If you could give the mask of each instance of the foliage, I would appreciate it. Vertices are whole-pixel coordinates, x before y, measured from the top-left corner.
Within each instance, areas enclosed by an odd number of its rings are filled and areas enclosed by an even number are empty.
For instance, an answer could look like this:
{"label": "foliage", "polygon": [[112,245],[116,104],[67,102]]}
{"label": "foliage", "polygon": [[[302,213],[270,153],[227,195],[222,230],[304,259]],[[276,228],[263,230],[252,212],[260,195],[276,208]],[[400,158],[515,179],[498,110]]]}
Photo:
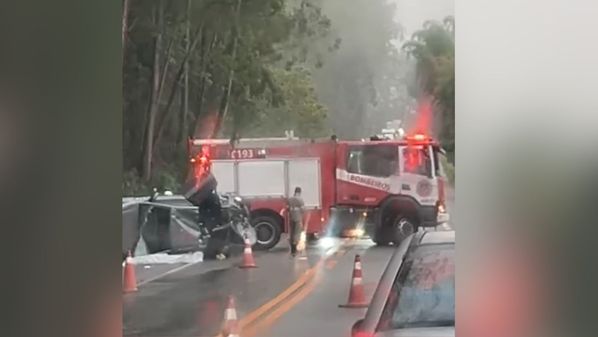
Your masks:
{"label": "foliage", "polygon": [[154,187],[161,191],[168,190],[179,194],[182,183],[182,175],[177,173],[181,171],[174,165],[167,167],[157,167],[153,172],[151,179],[146,182],[140,176],[137,171],[133,170],[127,171],[123,173],[122,190],[123,196],[142,196],[151,194]]}
{"label": "foliage", "polygon": [[455,93],[454,84],[455,79],[454,64],[454,21],[453,17],[447,17],[443,23],[433,22],[426,22],[422,29],[413,34],[412,38],[403,45],[403,49],[416,60],[416,71],[417,85],[411,93],[415,97],[430,96],[434,99],[439,122],[437,126],[441,142],[446,149],[452,161],[454,161],[454,122],[455,104],[454,97]]}
{"label": "foliage", "polygon": [[441,156],[440,158],[441,164],[445,172],[447,178],[451,186],[454,186],[455,180],[455,169],[454,164],[450,163],[446,157],[445,156]]}
{"label": "foliage", "polygon": [[247,135],[252,136],[268,135],[283,136],[285,130],[294,130],[296,135],[305,138],[312,138],[323,137],[330,134],[323,123],[327,116],[327,110],[317,99],[309,70],[297,68],[292,70],[278,69],[272,69],[271,74],[273,83],[277,88],[278,99],[283,103],[275,106],[268,106],[264,104],[259,108],[253,121],[247,121],[248,128]]}
{"label": "foliage", "polygon": [[[149,184],[171,184],[168,177],[179,177],[185,170],[186,138],[191,137],[254,135],[267,136],[281,134],[286,128],[295,129],[298,134],[310,136],[322,134],[327,112],[313,92],[311,74],[301,68],[322,65],[322,52],[309,46],[318,44],[330,52],[338,48],[338,42],[328,38],[331,23],[313,0],[147,0],[141,1],[127,0],[123,22],[124,49],[123,78],[124,86],[123,129],[124,189],[134,192]],[[277,120],[285,123],[273,123]]]}
{"label": "foliage", "polygon": [[[394,7],[387,1],[352,1],[350,6],[342,0],[124,0],[123,31],[123,173],[123,192],[142,193],[157,185],[176,190],[186,170],[186,138],[191,137],[255,137],[280,136],[289,128],[302,137],[329,136],[332,132],[343,138],[362,138],[380,130],[389,119],[401,119],[409,108],[411,99],[407,91],[409,60],[391,43],[401,38],[401,31],[394,19]],[[417,59],[417,78],[430,80],[423,87],[436,97],[444,116],[451,116],[454,105],[454,62],[450,45],[432,24],[415,38],[408,52]],[[445,132],[445,145],[452,136]]]}

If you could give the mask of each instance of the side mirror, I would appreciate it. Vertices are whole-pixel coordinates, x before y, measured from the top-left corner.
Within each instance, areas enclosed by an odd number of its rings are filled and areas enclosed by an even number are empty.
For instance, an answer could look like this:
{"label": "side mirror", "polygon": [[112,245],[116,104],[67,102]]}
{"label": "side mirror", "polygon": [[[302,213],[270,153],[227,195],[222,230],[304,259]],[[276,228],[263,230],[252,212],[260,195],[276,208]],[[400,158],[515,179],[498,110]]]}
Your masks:
{"label": "side mirror", "polygon": [[359,337],[362,335],[361,332],[361,328],[364,321],[364,319],[360,319],[354,323],[351,329],[351,337]]}

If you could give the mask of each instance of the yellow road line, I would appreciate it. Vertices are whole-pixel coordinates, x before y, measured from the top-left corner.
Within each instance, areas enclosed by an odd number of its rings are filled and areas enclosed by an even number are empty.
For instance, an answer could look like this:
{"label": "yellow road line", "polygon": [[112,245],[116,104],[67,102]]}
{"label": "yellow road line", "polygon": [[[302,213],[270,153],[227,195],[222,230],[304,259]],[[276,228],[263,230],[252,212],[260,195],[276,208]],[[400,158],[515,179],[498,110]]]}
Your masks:
{"label": "yellow road line", "polygon": [[[267,328],[271,328],[277,320],[306,298],[310,294],[313,292],[318,282],[318,278],[311,278],[306,281],[307,283],[304,287],[287,298],[285,302],[278,306],[260,321],[242,331],[244,337],[249,337],[262,336]],[[330,270],[336,266],[337,261],[329,258],[319,260],[317,265],[312,268],[311,271],[315,272],[322,267],[326,261],[325,267]]]}
{"label": "yellow road line", "polygon": [[328,260],[328,262],[326,264],[326,268],[330,270],[336,266],[337,262],[336,260]]}
{"label": "yellow road line", "polygon": [[272,299],[240,320],[240,324],[242,328],[245,326],[250,324],[256,319],[263,314],[283,301],[291,294],[306,283],[308,282],[315,272],[316,268],[320,263],[315,266],[305,271],[303,275],[288,288]]}
{"label": "yellow road line", "polygon": [[[260,317],[270,310],[278,305],[289,297],[301,287],[305,285],[314,275],[317,269],[323,264],[324,260],[322,258],[315,266],[308,269],[289,287],[275,297],[253,311],[240,320],[239,323],[241,330],[245,329],[245,328],[253,323]],[[220,334],[215,337],[222,337],[222,335]]]}
{"label": "yellow road line", "polygon": [[308,296],[315,288],[316,282],[312,280],[303,288],[293,296],[278,307],[258,323],[251,327],[247,329],[243,330],[243,337],[252,337],[260,335],[264,335],[260,332],[263,332],[267,327],[272,327],[275,322],[282,316],[290,310],[296,305]]}

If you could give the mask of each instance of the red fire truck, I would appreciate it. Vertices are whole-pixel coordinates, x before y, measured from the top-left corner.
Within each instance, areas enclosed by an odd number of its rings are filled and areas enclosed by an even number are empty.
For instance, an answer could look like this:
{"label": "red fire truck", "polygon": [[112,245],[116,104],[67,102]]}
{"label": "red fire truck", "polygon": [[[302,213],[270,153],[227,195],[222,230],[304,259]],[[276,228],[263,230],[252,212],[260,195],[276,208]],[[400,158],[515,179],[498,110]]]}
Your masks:
{"label": "red fire truck", "polygon": [[249,202],[252,221],[258,235],[256,249],[269,249],[278,243],[283,232],[287,232],[289,227],[286,210],[286,198],[290,196],[296,186],[301,186],[306,209],[307,233],[313,235],[341,235],[347,233],[358,236],[367,234],[379,245],[395,244],[421,227],[432,227],[449,220],[445,205],[445,176],[439,159],[443,152],[439,144],[429,137],[418,134],[399,140],[383,140],[375,137],[360,141],[342,141],[335,138],[315,140],[299,139],[294,137],[241,139],[233,144],[227,139],[189,139],[190,160],[197,171],[199,165],[206,165],[206,154],[209,154],[211,171],[218,183],[218,191],[224,193],[235,193]]}

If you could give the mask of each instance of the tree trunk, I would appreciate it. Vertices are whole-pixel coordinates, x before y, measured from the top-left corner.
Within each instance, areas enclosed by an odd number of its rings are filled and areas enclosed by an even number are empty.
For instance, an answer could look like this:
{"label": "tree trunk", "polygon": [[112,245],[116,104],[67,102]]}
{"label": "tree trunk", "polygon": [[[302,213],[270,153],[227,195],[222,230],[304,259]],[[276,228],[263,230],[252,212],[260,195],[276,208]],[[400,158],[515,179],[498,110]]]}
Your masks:
{"label": "tree trunk", "polygon": [[190,47],[189,51],[185,54],[181,64],[175,75],[174,79],[168,99],[165,107],[163,113],[159,115],[158,130],[154,139],[154,143],[158,144],[160,140],[165,129],[166,125],[170,123],[169,116],[169,112],[176,95],[177,91],[179,87],[179,83],[183,75],[185,69],[184,64],[189,59],[190,55],[193,51],[199,39],[200,34],[203,29],[203,26],[200,26],[196,31],[196,33]]}
{"label": "tree trunk", "polygon": [[152,87],[148,117],[148,121],[145,136],[144,152],[142,167],[143,170],[142,175],[143,180],[147,182],[151,177],[151,170],[152,162],[154,130],[155,126],[155,121],[159,103],[160,79],[161,79],[160,68],[161,63],[160,58],[162,50],[163,28],[163,0],[158,0],[158,4],[156,10],[156,19],[158,28],[158,32],[155,38],[154,58],[152,76]]}
{"label": "tree trunk", "polygon": [[206,77],[208,61],[211,51],[215,45],[217,40],[217,35],[218,34],[214,33],[210,43],[205,50],[202,50],[202,54],[200,72],[202,76],[199,92],[198,104],[196,112],[194,116],[193,128],[187,130],[189,136],[195,137],[201,121],[199,117],[203,115],[205,99],[205,94],[207,90],[207,82]]}
{"label": "tree trunk", "polygon": [[234,63],[236,59],[237,49],[240,32],[240,19],[242,0],[237,0],[235,18],[234,37],[231,56],[232,62],[233,64],[230,69],[227,84],[224,95],[223,95],[217,117],[215,122],[215,126],[212,132],[211,138],[216,138],[219,132],[224,119],[226,116],[229,105],[230,96],[234,77]]}
{"label": "tree trunk", "polygon": [[[180,146],[184,142],[186,135],[188,126],[187,118],[189,107],[189,59],[187,58],[184,64],[184,84],[182,99],[182,107],[179,127],[178,131],[177,144]],[[186,15],[186,27],[185,46],[186,54],[189,54],[190,50],[190,22],[191,0],[187,0]]]}
{"label": "tree trunk", "polygon": [[123,56],[126,44],[126,38],[128,27],[128,21],[129,5],[129,1],[131,0],[124,0],[123,4],[122,25],[122,40]]}

